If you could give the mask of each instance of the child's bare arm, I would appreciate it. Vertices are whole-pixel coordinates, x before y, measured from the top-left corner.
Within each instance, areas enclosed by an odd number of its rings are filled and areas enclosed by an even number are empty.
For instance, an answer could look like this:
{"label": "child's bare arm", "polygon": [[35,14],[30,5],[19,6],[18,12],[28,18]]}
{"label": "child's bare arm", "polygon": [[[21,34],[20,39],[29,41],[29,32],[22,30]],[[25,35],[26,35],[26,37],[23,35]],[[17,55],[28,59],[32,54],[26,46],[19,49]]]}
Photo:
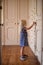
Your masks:
{"label": "child's bare arm", "polygon": [[28,28],[26,26],[26,30],[30,30],[33,26],[35,23],[36,25],[36,22],[32,22],[34,23]]}

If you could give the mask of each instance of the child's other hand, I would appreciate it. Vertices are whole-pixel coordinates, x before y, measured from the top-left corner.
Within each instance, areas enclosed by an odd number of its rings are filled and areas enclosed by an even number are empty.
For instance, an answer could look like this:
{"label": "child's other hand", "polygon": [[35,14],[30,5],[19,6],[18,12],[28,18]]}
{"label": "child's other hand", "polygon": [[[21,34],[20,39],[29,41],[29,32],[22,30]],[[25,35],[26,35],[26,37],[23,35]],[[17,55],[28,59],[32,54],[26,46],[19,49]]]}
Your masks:
{"label": "child's other hand", "polygon": [[33,24],[37,25],[36,21],[35,23],[34,21]]}

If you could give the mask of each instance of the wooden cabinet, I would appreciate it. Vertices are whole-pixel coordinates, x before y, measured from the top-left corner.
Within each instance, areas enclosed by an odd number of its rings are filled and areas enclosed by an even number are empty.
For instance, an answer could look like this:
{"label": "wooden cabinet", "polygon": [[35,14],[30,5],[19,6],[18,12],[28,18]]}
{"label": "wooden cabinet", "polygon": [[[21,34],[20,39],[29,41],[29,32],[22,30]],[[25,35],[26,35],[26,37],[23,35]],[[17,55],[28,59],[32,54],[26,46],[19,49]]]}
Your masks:
{"label": "wooden cabinet", "polygon": [[28,10],[29,0],[3,0],[3,11],[4,17],[3,15],[4,21],[4,32],[5,30],[4,34],[5,40],[4,38],[5,42],[5,45],[19,45],[19,41],[20,37],[19,32],[19,25],[22,19],[23,19],[27,20],[28,18]]}

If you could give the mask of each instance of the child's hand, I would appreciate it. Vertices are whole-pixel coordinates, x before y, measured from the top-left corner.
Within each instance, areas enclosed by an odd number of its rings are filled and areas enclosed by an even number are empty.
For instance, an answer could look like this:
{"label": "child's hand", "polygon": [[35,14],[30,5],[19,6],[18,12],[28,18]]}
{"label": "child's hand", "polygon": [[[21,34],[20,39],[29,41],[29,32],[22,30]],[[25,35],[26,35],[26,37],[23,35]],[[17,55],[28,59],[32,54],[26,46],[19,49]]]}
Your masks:
{"label": "child's hand", "polygon": [[35,23],[34,21],[33,24],[37,25],[36,21]]}

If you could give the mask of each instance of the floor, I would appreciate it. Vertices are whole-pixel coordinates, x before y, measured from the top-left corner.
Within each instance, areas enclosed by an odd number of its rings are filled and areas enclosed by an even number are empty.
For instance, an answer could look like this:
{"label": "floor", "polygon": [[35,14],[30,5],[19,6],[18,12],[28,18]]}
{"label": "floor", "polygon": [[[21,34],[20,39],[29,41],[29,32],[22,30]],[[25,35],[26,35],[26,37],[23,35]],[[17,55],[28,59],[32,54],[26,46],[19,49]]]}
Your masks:
{"label": "floor", "polygon": [[21,61],[20,58],[20,47],[18,46],[3,46],[2,49],[2,65],[40,65],[38,61],[33,53],[30,48],[31,47],[26,47],[25,50],[25,54],[29,55],[28,56],[28,57],[25,61]]}

